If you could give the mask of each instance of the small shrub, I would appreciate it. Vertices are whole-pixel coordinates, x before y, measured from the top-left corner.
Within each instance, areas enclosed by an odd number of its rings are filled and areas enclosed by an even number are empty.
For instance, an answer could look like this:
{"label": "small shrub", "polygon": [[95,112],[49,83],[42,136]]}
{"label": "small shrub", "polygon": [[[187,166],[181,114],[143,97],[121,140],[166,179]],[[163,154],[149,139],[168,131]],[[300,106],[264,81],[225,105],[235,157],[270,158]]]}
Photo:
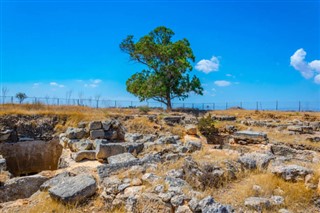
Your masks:
{"label": "small shrub", "polygon": [[211,188],[213,187],[217,188],[223,185],[223,184],[226,180],[226,177],[225,179],[224,174],[219,174],[219,172],[215,172],[215,168],[214,165],[205,164],[203,167],[202,171],[203,171],[202,175],[199,177],[199,181],[203,184],[205,190],[207,187]]}
{"label": "small shrub", "polygon": [[218,130],[215,126],[215,124],[212,118],[211,114],[209,114],[209,115],[200,119],[198,124],[198,128],[201,134],[207,138],[207,142],[210,143],[216,143],[217,138],[218,134]]}
{"label": "small shrub", "polygon": [[150,111],[150,107],[148,106],[141,106],[137,109],[139,109],[139,112],[141,112],[145,114],[146,114]]}

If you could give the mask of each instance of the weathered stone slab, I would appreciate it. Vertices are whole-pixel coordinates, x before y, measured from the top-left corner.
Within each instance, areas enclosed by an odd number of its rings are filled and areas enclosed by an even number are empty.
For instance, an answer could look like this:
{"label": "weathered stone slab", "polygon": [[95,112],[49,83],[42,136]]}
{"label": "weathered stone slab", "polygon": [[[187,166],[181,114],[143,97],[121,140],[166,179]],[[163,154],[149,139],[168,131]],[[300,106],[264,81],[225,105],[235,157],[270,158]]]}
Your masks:
{"label": "weathered stone slab", "polygon": [[144,164],[153,163],[157,163],[161,161],[161,159],[160,155],[148,155],[144,157],[143,158],[125,162],[121,163],[117,163],[111,164],[101,165],[97,167],[97,172],[99,176],[100,181],[104,179],[106,177],[108,177],[118,172],[123,169],[127,169],[133,166],[144,165]]}
{"label": "weathered stone slab", "polygon": [[31,175],[33,176],[28,176],[13,178],[5,182],[4,186],[0,186],[0,203],[2,202],[6,202],[30,197],[33,194],[37,191],[38,191],[40,187],[44,182],[48,180],[48,178],[40,175]]}
{"label": "weathered stone slab", "polygon": [[272,173],[281,177],[285,180],[288,181],[304,181],[304,180],[307,175],[312,173],[312,170],[306,168],[301,166],[295,165],[285,165],[281,166],[276,166],[271,169],[271,171]]}
{"label": "weathered stone slab", "polygon": [[76,153],[74,153],[72,154],[72,158],[77,162],[79,162],[86,159],[89,160],[96,160],[96,151],[94,150],[83,150],[85,151],[80,151]]}
{"label": "weathered stone slab", "polygon": [[137,154],[141,152],[143,150],[144,146],[142,143],[135,143],[127,142],[124,142],[120,143],[101,143],[97,144],[96,151],[96,158],[99,159],[106,159],[111,156],[127,152],[131,153],[135,153]]}
{"label": "weathered stone slab", "polygon": [[214,120],[223,121],[235,121],[236,119],[236,117],[235,116],[223,115],[214,115],[216,116],[212,116],[213,121]]}
{"label": "weathered stone slab", "polygon": [[59,140],[45,141],[36,140],[36,141],[21,142],[11,143],[0,143],[0,152],[6,160],[7,168],[9,172],[16,176],[23,174],[29,174],[36,173],[40,172],[44,170],[56,170],[58,167],[59,159],[61,155],[62,151],[62,147],[59,143]]}
{"label": "weathered stone slab", "polygon": [[90,175],[85,174],[81,174],[73,177],[67,177],[63,178],[63,180],[56,185],[49,189],[49,193],[52,198],[57,200],[65,204],[80,204],[95,193],[97,189],[97,185],[95,179]]}
{"label": "weathered stone slab", "polygon": [[101,121],[93,121],[89,123],[89,130],[97,130],[102,128],[102,124]]}
{"label": "weathered stone slab", "polygon": [[267,134],[266,133],[250,131],[238,131],[233,134],[234,141],[235,143],[244,144],[255,144],[264,143],[268,142]]}
{"label": "weathered stone slab", "polygon": [[72,139],[83,139],[81,138],[85,137],[86,133],[85,129],[81,128],[78,128],[68,127],[67,131],[65,133],[67,138]]}
{"label": "weathered stone slab", "polygon": [[91,130],[90,133],[90,137],[92,140],[97,139],[101,139],[105,138],[105,133],[103,129],[100,129],[96,130]]}
{"label": "weathered stone slab", "polygon": [[181,123],[181,122],[183,119],[183,117],[181,116],[167,116],[163,118],[163,121],[168,125],[173,125]]}
{"label": "weathered stone slab", "polygon": [[133,154],[127,153],[123,153],[121,154],[120,154],[108,157],[108,163],[110,164],[121,163],[125,163],[127,162],[136,160],[137,158],[132,155]]}
{"label": "weathered stone slab", "polygon": [[265,169],[268,167],[269,163],[274,157],[272,154],[267,154],[252,152],[254,153],[249,153],[245,154],[238,159],[240,160],[238,160],[244,168],[249,169]]}

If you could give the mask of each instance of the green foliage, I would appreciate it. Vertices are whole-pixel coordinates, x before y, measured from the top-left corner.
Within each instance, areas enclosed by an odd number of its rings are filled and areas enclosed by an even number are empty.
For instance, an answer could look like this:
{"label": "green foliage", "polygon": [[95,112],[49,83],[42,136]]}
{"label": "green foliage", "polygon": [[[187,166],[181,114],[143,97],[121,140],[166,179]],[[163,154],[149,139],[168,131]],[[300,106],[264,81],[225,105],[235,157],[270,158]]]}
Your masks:
{"label": "green foliage", "polygon": [[175,98],[182,100],[188,97],[190,92],[202,95],[203,89],[199,80],[196,76],[190,77],[188,73],[193,70],[190,61],[194,62],[195,60],[189,41],[186,38],[172,43],[171,39],[174,33],[171,29],[162,26],[155,29],[135,42],[132,35],[127,36],[120,45],[120,49],[129,55],[131,60],[147,66],[148,68],[131,76],[126,82],[127,90],[128,91],[136,96],[142,101],[150,99],[166,104],[168,110],[171,110],[171,100]]}
{"label": "green foliage", "polygon": [[202,135],[206,137],[208,142],[215,142],[218,134],[218,130],[215,126],[215,124],[212,118],[211,114],[207,115],[209,116],[205,116],[199,120],[198,127],[199,130]]}
{"label": "green foliage", "polygon": [[27,98],[27,95],[24,93],[21,92],[17,93],[15,97],[18,99],[20,104]]}
{"label": "green foliage", "polygon": [[146,114],[150,111],[150,107],[148,106],[141,106],[137,108],[139,109],[139,111]]}

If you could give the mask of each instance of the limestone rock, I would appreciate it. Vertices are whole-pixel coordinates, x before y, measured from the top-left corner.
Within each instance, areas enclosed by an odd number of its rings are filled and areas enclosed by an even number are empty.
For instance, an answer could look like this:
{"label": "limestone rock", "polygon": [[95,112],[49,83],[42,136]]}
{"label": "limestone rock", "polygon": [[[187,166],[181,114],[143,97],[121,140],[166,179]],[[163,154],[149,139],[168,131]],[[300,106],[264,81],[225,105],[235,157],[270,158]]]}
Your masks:
{"label": "limestone rock", "polygon": [[111,156],[123,153],[127,153],[126,152],[138,154],[139,153],[143,150],[144,145],[140,143],[135,143],[125,142],[123,143],[106,143],[108,144],[101,143],[97,145],[96,152],[96,158],[99,159],[106,159]]}
{"label": "limestone rock", "polygon": [[90,175],[85,174],[81,174],[73,177],[67,177],[56,185],[49,189],[49,193],[52,198],[62,202],[62,203],[67,204],[79,204],[84,201],[89,197],[96,193],[97,185],[95,179]]}
{"label": "limestone rock", "polygon": [[182,122],[183,118],[182,116],[167,116],[163,118],[163,121],[168,125],[172,126],[176,124],[178,124]]}
{"label": "limestone rock", "polygon": [[105,138],[105,133],[103,129],[100,129],[96,130],[91,130],[90,133],[90,138],[93,140],[97,139],[101,139]]}
{"label": "limestone rock", "polygon": [[7,168],[9,172],[16,176],[23,174],[37,173],[46,170],[54,170],[58,168],[59,159],[61,155],[63,149],[58,140],[52,140],[47,142],[45,141],[30,141],[26,142],[6,143],[0,143],[0,152],[6,160]]}
{"label": "limestone rock", "polygon": [[197,127],[194,125],[190,125],[190,124],[185,127],[186,134],[191,135],[197,135]]}
{"label": "limestone rock", "polygon": [[188,206],[184,205],[183,206],[179,206],[176,211],[175,213],[192,213],[192,212]]}
{"label": "limestone rock", "polygon": [[253,153],[249,153],[245,154],[238,159],[240,160],[238,160],[244,168],[249,169],[266,169],[270,161],[271,160],[275,157],[270,154],[265,154],[254,152]]}
{"label": "limestone rock", "polygon": [[238,131],[234,133],[233,138],[235,143],[247,145],[245,144],[254,144],[267,143],[268,141],[267,134],[261,132],[247,131]]}
{"label": "limestone rock", "polygon": [[219,203],[214,201],[214,199],[210,196],[207,197],[203,199],[198,203],[196,209],[195,207],[196,212],[200,210],[202,211],[200,212],[211,213],[229,213],[233,212],[233,208],[232,207],[227,205],[223,205]]}
{"label": "limestone rock", "polygon": [[191,153],[196,151],[201,150],[202,146],[202,143],[198,141],[188,141],[186,142],[186,146],[188,150],[188,152],[189,152]]}
{"label": "limestone rock", "polygon": [[288,181],[300,181],[298,180],[304,181],[305,176],[312,173],[312,170],[306,168],[301,166],[295,165],[284,165],[282,166],[276,166],[271,169],[271,171],[272,173],[281,177],[285,180]]}
{"label": "limestone rock", "polygon": [[172,206],[162,201],[163,200],[156,195],[157,194],[149,193],[142,193],[137,199],[137,203],[136,205],[139,210],[139,212],[158,213],[158,212],[165,213],[172,213]]}
{"label": "limestone rock", "polygon": [[85,159],[90,160],[96,160],[96,151],[94,150],[83,150],[85,151],[80,151],[76,153],[74,153],[72,154],[72,158],[77,162],[79,162]]}
{"label": "limestone rock", "polygon": [[125,141],[128,142],[136,142],[142,139],[143,139],[144,135],[143,137],[143,134],[135,133],[126,133],[125,136]]}
{"label": "limestone rock", "polygon": [[63,172],[46,181],[40,186],[40,190],[42,191],[46,191],[52,187],[58,184],[63,181],[66,177],[68,177],[75,176],[73,175],[69,172]]}
{"label": "limestone rock", "polygon": [[101,121],[93,121],[89,123],[89,128],[90,132],[91,130],[95,130],[102,129],[102,125]]}
{"label": "limestone rock", "polygon": [[93,145],[91,141],[89,140],[84,139],[80,140],[69,140],[68,145],[68,146],[72,152],[76,152],[86,150],[91,150],[93,147]]}
{"label": "limestone rock", "polygon": [[252,208],[258,211],[263,211],[261,210],[265,208],[267,209],[271,207],[271,203],[270,203],[269,199],[260,197],[250,197],[246,199],[245,198],[245,203],[244,203],[246,207]]}
{"label": "limestone rock", "polygon": [[121,154],[115,155],[108,157],[108,162],[109,164],[122,163],[136,160],[138,158],[135,158],[132,154],[128,153],[123,153]]}
{"label": "limestone rock", "polygon": [[37,191],[38,191],[40,187],[44,182],[48,180],[48,178],[40,175],[33,175],[31,176],[18,177],[7,180],[4,185],[0,187],[0,203],[2,202],[6,202],[29,197]]}
{"label": "limestone rock", "polygon": [[86,132],[85,129],[81,128],[78,128],[68,127],[67,131],[65,133],[67,138],[72,139],[81,139],[86,136]]}
{"label": "limestone rock", "polygon": [[235,116],[223,115],[214,115],[216,116],[212,116],[213,121],[214,120],[223,121],[235,121],[236,119],[236,117]]}

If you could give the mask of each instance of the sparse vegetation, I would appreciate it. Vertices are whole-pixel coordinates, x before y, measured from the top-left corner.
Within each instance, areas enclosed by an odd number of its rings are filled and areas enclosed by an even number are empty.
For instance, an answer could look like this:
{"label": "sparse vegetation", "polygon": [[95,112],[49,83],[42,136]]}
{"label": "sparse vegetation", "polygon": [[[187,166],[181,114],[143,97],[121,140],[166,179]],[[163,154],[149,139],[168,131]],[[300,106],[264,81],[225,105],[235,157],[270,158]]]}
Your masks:
{"label": "sparse vegetation", "polygon": [[27,98],[27,95],[24,93],[21,92],[17,93],[15,97],[17,98],[20,104]]}
{"label": "sparse vegetation", "polygon": [[138,107],[139,111],[140,112],[144,114],[146,114],[151,110],[149,106],[145,105],[146,106],[142,106]]}
{"label": "sparse vegetation", "polygon": [[208,142],[210,143],[214,143],[216,142],[216,138],[218,134],[218,130],[215,126],[215,124],[212,118],[211,114],[207,114],[209,115],[205,116],[199,120],[198,127],[199,130],[202,135],[206,137]]}

